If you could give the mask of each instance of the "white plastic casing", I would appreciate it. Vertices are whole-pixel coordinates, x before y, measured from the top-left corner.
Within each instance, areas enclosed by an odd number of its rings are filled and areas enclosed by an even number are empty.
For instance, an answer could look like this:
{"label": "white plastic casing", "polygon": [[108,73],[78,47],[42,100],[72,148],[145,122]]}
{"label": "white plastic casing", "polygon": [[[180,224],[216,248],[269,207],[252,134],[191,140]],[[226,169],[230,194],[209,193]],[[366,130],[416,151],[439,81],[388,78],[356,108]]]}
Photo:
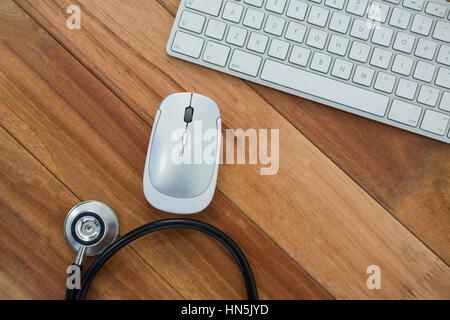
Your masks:
{"label": "white plastic casing", "polygon": [[222,127],[221,118],[217,118],[217,148],[214,172],[209,187],[204,192],[197,196],[192,198],[177,198],[168,196],[158,191],[151,183],[149,165],[150,161],[151,149],[155,132],[156,125],[158,122],[161,115],[160,109],[158,110],[151,135],[146,161],[143,180],[143,187],[145,196],[147,200],[153,207],[166,212],[176,214],[194,214],[202,211],[209,206],[213,198],[215,192],[217,181],[219,166],[222,144]]}

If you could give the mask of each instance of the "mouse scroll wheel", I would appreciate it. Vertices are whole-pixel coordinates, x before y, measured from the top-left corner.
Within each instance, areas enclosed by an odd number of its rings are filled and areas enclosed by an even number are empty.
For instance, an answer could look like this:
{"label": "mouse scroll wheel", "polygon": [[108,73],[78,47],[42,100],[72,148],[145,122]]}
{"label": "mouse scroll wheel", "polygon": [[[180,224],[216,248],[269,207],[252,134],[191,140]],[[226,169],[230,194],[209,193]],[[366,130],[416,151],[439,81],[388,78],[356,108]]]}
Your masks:
{"label": "mouse scroll wheel", "polygon": [[192,107],[188,107],[185,109],[184,122],[189,123],[191,123],[193,119],[193,117],[194,109]]}

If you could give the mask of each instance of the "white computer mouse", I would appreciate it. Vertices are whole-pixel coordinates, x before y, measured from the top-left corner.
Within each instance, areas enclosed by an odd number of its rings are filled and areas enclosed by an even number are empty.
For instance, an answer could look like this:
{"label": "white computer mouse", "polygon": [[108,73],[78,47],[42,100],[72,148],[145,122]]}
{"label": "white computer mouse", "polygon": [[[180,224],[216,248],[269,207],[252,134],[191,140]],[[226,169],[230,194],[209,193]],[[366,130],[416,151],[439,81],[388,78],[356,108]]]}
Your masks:
{"label": "white computer mouse", "polygon": [[222,139],[221,132],[221,120],[220,111],[216,103],[210,98],[194,93],[178,93],[169,96],[163,100],[156,115],[151,135],[146,161],[143,182],[145,196],[152,206],[166,212],[178,214],[190,214],[197,213],[203,210],[211,203],[215,190],[217,181]]}

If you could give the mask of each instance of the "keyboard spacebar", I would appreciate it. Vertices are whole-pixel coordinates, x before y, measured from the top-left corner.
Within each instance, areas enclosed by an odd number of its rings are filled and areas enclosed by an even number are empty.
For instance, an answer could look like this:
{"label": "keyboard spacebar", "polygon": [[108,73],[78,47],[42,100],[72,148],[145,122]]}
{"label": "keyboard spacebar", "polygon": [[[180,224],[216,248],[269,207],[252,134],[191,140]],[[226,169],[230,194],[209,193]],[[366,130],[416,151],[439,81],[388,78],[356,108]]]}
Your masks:
{"label": "keyboard spacebar", "polygon": [[334,102],[379,116],[384,116],[389,102],[389,98],[371,91],[366,90],[356,87],[305,71],[270,60],[267,60],[263,69],[261,76],[262,79],[283,86]]}

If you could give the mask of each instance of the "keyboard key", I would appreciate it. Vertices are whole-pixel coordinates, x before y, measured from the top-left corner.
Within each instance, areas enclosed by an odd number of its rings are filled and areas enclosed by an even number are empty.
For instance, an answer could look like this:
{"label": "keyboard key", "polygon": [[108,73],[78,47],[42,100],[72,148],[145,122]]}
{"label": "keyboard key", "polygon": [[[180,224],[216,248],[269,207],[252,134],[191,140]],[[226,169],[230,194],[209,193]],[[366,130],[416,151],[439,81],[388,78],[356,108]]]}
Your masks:
{"label": "keyboard key", "polygon": [[289,48],[289,43],[275,39],[273,39],[270,46],[268,53],[269,56],[279,59],[284,60],[286,59]]}
{"label": "keyboard key", "polygon": [[439,106],[440,109],[445,110],[450,112],[450,92],[444,92]]}
{"label": "keyboard key", "polygon": [[374,70],[363,66],[357,66],[355,73],[353,77],[353,82],[366,86],[370,86],[371,85],[374,74]]}
{"label": "keyboard key", "polygon": [[416,49],[414,54],[419,57],[430,60],[432,60],[434,56],[436,49],[436,42],[435,42],[428,40],[421,38],[423,39],[419,39]]}
{"label": "keyboard key", "polygon": [[353,64],[350,62],[344,60],[338,59],[336,59],[331,74],[336,77],[346,80],[348,80],[350,77],[351,72],[353,68]]}
{"label": "keyboard key", "polygon": [[410,29],[413,32],[421,35],[428,36],[430,32],[432,26],[433,20],[430,18],[416,14],[414,18]]}
{"label": "keyboard key", "polygon": [[390,25],[403,29],[406,29],[409,23],[410,18],[412,14],[408,11],[403,10],[398,8],[394,8],[392,12],[391,18],[389,22]]}
{"label": "keyboard key", "polygon": [[445,16],[446,8],[445,6],[437,4],[438,3],[429,2],[427,5],[425,12],[431,15],[442,18]]}
{"label": "keyboard key", "polygon": [[345,56],[349,42],[350,41],[346,38],[335,35],[332,35],[328,47],[328,51],[332,53],[334,53],[338,55]]}
{"label": "keyboard key", "polygon": [[344,6],[345,0],[326,0],[325,2],[325,6],[326,6],[340,10],[342,10]]}
{"label": "keyboard key", "polygon": [[380,27],[375,28],[375,30],[372,37],[372,42],[386,47],[389,47],[393,36],[393,31],[392,29],[379,26]]}
{"label": "keyboard key", "polygon": [[332,59],[331,56],[318,52],[316,52],[313,57],[310,67],[311,69],[324,73],[328,73],[329,68],[331,64]]}
{"label": "keyboard key", "polygon": [[379,48],[375,48],[370,62],[371,65],[379,67],[385,69],[387,69],[390,63],[392,55],[393,54],[389,51],[384,50]]}
{"label": "keyboard key", "polygon": [[291,0],[286,15],[291,18],[303,21],[305,18],[308,6],[306,2],[298,0]]}
{"label": "keyboard key", "polygon": [[303,25],[294,22],[290,22],[287,29],[285,37],[290,40],[300,43],[303,42],[304,38],[307,28]]}
{"label": "keyboard key", "polygon": [[229,68],[232,70],[246,74],[255,77],[257,76],[262,60],[262,58],[258,56],[239,50],[235,50],[232,57]]}
{"label": "keyboard key", "polygon": [[370,6],[369,8],[368,15],[368,19],[371,20],[383,23],[386,22],[387,18],[390,8],[388,5],[375,1],[373,1]]}
{"label": "keyboard key", "polygon": [[401,55],[397,54],[395,58],[392,67],[392,71],[396,73],[408,76],[410,75],[414,60],[408,57]]}
{"label": "keyboard key", "polygon": [[431,82],[436,69],[434,65],[421,61],[417,61],[416,68],[413,75],[413,78],[426,82]]}
{"label": "keyboard key", "polygon": [[232,25],[230,27],[226,41],[227,42],[231,44],[233,44],[237,46],[243,46],[245,42],[247,34],[247,30]]}
{"label": "keyboard key", "polygon": [[244,0],[244,3],[258,7],[262,7],[263,1],[265,0]]}
{"label": "keyboard key", "polygon": [[219,40],[222,40],[224,36],[226,28],[226,24],[223,22],[214,19],[210,19],[205,33],[206,36],[209,37]]}
{"label": "keyboard key", "polygon": [[308,62],[311,51],[308,49],[298,46],[294,45],[291,54],[289,61],[290,62],[297,65],[302,66],[306,66]]}
{"label": "keyboard key", "polygon": [[309,46],[320,49],[324,49],[327,38],[328,37],[328,33],[319,29],[311,28],[310,31],[306,44]]}
{"label": "keyboard key", "polygon": [[[262,79],[285,87],[338,103],[348,107],[367,112],[379,116],[384,116],[389,101],[388,97],[373,92],[322,76],[269,60],[267,60],[264,66],[261,76]],[[299,79],[308,79],[308,81],[299,81]]]}
{"label": "keyboard key", "polygon": [[397,96],[402,97],[406,99],[413,100],[416,92],[417,90],[417,83],[409,80],[404,79],[400,79],[400,80],[397,87],[396,94]]}
{"label": "keyboard key", "polygon": [[412,35],[400,32],[398,32],[393,46],[394,49],[403,52],[407,53],[411,53],[416,38]]}
{"label": "keyboard key", "polygon": [[205,17],[188,11],[184,11],[180,19],[180,25],[179,23],[180,28],[181,28],[197,33],[201,33],[206,19]]}
{"label": "keyboard key", "polygon": [[266,9],[266,10],[274,12],[280,14],[283,12],[286,5],[286,0],[267,0]]}
{"label": "keyboard key", "polygon": [[368,21],[357,19],[355,19],[350,33],[351,36],[364,40],[368,40],[370,32],[370,27],[367,22]]}
{"label": "keyboard key", "polygon": [[418,125],[419,119],[422,111],[421,107],[415,105],[395,99],[392,104],[388,117],[390,119],[410,126],[415,127]]}
{"label": "keyboard key", "polygon": [[329,26],[329,29],[338,32],[345,34],[347,33],[350,21],[350,17],[336,12],[334,12],[331,19]]}
{"label": "keyboard key", "polygon": [[432,110],[426,110],[421,126],[421,129],[430,132],[443,136],[445,133],[449,120],[449,116],[439,112],[436,112]]}
{"label": "keyboard key", "polygon": [[265,26],[264,31],[268,33],[273,35],[280,36],[283,32],[285,24],[285,19],[271,15],[269,15]]}
{"label": "keyboard key", "polygon": [[226,65],[230,51],[231,50],[229,47],[210,41],[206,44],[206,48],[203,56],[203,60],[210,63],[223,67]]}
{"label": "keyboard key", "polygon": [[450,89],[450,69],[440,68],[437,76],[435,82],[438,85],[445,88]]}
{"label": "keyboard key", "polygon": [[183,32],[178,31],[175,36],[172,47],[173,51],[195,58],[199,58],[203,47],[204,41],[203,39]]}
{"label": "keyboard key", "polygon": [[349,0],[348,3],[346,11],[353,14],[360,16],[364,16],[367,7],[368,1],[369,0]]}
{"label": "keyboard key", "polygon": [[243,25],[256,29],[261,29],[265,15],[263,12],[250,8],[248,8],[243,22]]}
{"label": "keyboard key", "polygon": [[420,103],[428,105],[433,107],[436,105],[439,95],[439,90],[438,90],[434,88],[423,85],[420,90],[419,95],[417,101]]}
{"label": "keyboard key", "polygon": [[450,47],[448,46],[442,45],[439,51],[439,53],[437,57],[437,62],[445,65],[450,66]]}
{"label": "keyboard key", "polygon": [[449,23],[442,21],[437,21],[432,37],[435,39],[437,39],[448,43],[449,41],[450,43],[450,23]]}
{"label": "keyboard key", "polygon": [[351,48],[349,56],[349,58],[358,61],[365,63],[367,61],[370,51],[370,46],[367,45],[356,41],[354,41]]}
{"label": "keyboard key", "polygon": [[403,6],[414,10],[421,11],[424,5],[424,0],[404,0],[403,2]]}
{"label": "keyboard key", "polygon": [[393,92],[394,84],[395,86],[396,77],[382,72],[379,72],[374,86],[375,89],[388,93],[392,93]]}
{"label": "keyboard key", "polygon": [[218,16],[222,5],[223,0],[189,0],[187,1],[186,2],[186,7],[195,10],[208,14],[215,16]]}
{"label": "keyboard key", "polygon": [[237,4],[230,1],[226,3],[222,16],[223,19],[233,22],[237,23],[240,22],[243,12],[243,6]]}
{"label": "keyboard key", "polygon": [[267,36],[253,32],[252,33],[248,42],[247,47],[248,49],[259,53],[264,53],[266,49],[269,38]]}
{"label": "keyboard key", "polygon": [[320,7],[314,6],[312,6],[308,19],[308,23],[318,26],[323,27],[325,27],[328,18],[329,12],[329,11]]}

